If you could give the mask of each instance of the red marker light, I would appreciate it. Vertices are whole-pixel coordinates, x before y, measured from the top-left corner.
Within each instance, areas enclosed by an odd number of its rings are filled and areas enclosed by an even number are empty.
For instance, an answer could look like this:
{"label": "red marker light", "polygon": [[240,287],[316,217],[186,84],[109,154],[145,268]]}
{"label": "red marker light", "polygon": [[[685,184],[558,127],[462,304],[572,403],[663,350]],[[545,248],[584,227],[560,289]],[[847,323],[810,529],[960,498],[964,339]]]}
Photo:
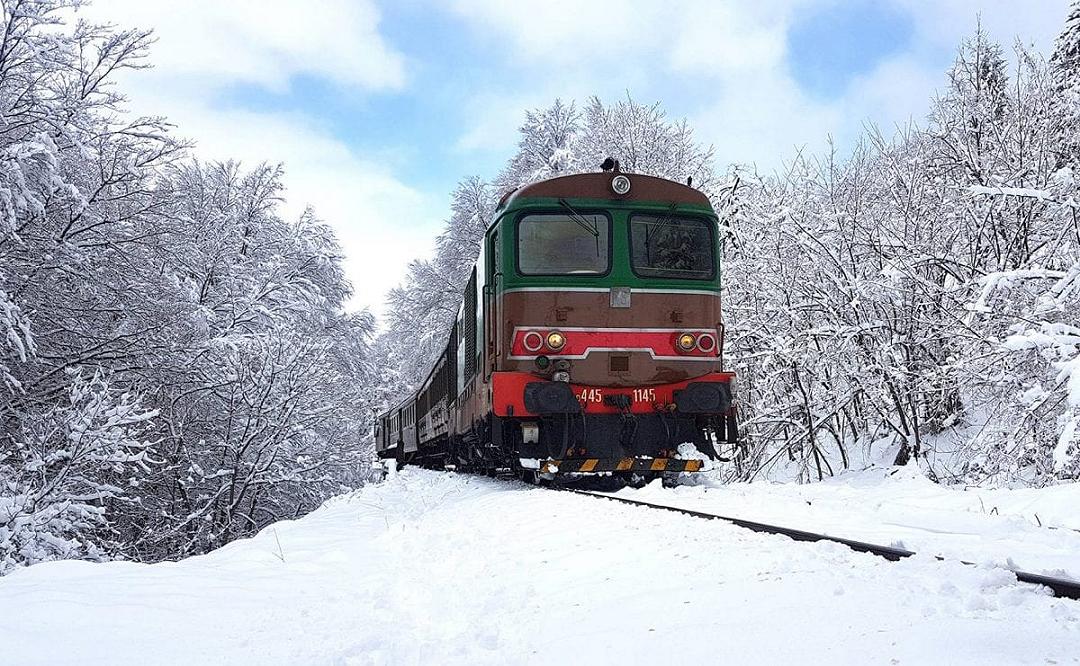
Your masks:
{"label": "red marker light", "polygon": [[702,333],[697,340],[697,348],[701,351],[707,353],[711,353],[716,350],[717,345],[715,337],[709,333]]}
{"label": "red marker light", "polygon": [[526,350],[530,352],[536,352],[543,346],[543,336],[538,332],[534,331],[530,331],[525,334],[522,342]]}

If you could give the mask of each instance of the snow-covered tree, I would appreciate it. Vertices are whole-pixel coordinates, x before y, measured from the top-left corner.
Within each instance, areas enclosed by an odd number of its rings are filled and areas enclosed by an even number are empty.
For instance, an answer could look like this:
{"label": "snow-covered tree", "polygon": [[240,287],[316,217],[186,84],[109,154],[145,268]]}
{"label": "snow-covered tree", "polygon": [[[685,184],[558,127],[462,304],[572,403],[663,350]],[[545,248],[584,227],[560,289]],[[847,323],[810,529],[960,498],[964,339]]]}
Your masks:
{"label": "snow-covered tree", "polygon": [[1008,75],[1001,49],[980,31],[961,45],[946,87],[933,103],[925,128],[911,126],[889,139],[872,130],[847,158],[800,156],[785,173],[763,178],[746,173],[740,191],[725,287],[731,357],[739,372],[749,451],[744,477],[782,467],[803,478],[816,478],[858,459],[916,460],[938,478],[1042,484],[1076,476],[1075,413],[1067,389],[1075,356],[1075,313],[1070,275],[1078,251],[1074,188],[1056,167],[1055,91],[1047,65],[1036,55],[1018,48],[1016,73]]}
{"label": "snow-covered tree", "polygon": [[343,277],[339,247],[330,229],[309,212],[289,221],[278,212],[283,170],[265,165],[247,171],[232,163],[203,165],[192,161],[161,119],[130,117],[112,80],[120,71],[144,67],[149,33],[64,21],[74,3],[61,0],[19,0],[0,4],[5,38],[0,53],[0,528],[0,571],[43,559],[72,556],[155,559],[205,551],[278,519],[311,509],[344,486],[356,485],[370,447],[371,404],[369,342],[375,326],[369,314],[343,312],[351,288]]}
{"label": "snow-covered tree", "polygon": [[576,143],[581,130],[582,117],[574,102],[567,104],[557,98],[552,105],[544,109],[526,111],[525,121],[519,129],[519,137],[517,151],[496,179],[497,188],[502,191],[511,190],[523,184],[572,173],[577,170],[579,157],[576,153]]}
{"label": "snow-covered tree", "polygon": [[149,455],[153,442],[147,439],[153,429],[150,421],[157,413],[144,410],[129,393],[118,393],[100,372],[87,379],[76,372],[66,399],[35,415],[24,427],[21,441],[0,460],[0,547],[0,573],[24,563],[63,558],[102,558],[124,547],[110,529],[112,522],[110,514],[135,501],[128,490],[137,485],[155,462]]}
{"label": "snow-covered tree", "polygon": [[1057,144],[1058,166],[1069,166],[1074,173],[1080,160],[1080,1],[1072,0],[1064,28],[1057,40],[1050,61],[1056,96],[1054,106],[1054,123],[1055,137]]}
{"label": "snow-covered tree", "polygon": [[389,329],[386,335],[387,343],[382,347],[389,356],[386,360],[402,383],[387,395],[391,401],[402,391],[422,380],[431,363],[445,347],[450,328],[455,318],[463,289],[477,256],[487,225],[492,218],[497,201],[492,187],[480,178],[473,177],[462,180],[452,195],[450,217],[436,242],[436,250],[433,259],[416,259],[409,265],[406,282],[389,293],[387,299],[389,307]]}
{"label": "snow-covered tree", "polygon": [[574,165],[578,171],[593,171],[606,157],[614,157],[620,160],[621,168],[625,171],[663,177],[680,183],[691,177],[695,187],[710,195],[715,195],[714,148],[700,145],[693,136],[693,130],[685,119],[671,123],[660,104],[645,105],[635,102],[630,96],[611,105],[604,105],[599,98],[593,97],[587,103],[584,114],[585,118],[576,146]]}

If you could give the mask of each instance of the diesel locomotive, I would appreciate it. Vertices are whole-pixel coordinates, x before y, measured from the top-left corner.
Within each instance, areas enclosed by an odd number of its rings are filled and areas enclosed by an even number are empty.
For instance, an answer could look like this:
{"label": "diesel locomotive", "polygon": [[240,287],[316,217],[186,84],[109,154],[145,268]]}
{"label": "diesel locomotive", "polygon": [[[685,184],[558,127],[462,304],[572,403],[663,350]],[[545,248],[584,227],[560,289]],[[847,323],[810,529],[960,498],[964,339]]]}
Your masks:
{"label": "diesel locomotive", "polygon": [[609,159],[605,171],[553,178],[516,189],[502,198],[487,231],[446,346],[417,391],[378,417],[374,434],[379,456],[430,467],[485,472],[513,472],[533,480],[585,474],[623,475],[641,481],[667,473],[701,471],[704,458],[716,458],[719,444],[738,440],[732,373],[723,370],[718,218],[706,196],[689,185],[641,174],[623,173]]}

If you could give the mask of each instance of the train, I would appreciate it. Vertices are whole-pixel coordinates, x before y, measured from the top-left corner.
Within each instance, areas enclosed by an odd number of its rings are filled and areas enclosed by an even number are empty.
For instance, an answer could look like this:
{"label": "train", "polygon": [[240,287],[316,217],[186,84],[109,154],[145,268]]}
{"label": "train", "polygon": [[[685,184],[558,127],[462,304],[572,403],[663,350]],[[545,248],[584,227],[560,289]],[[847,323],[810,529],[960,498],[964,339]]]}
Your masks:
{"label": "train", "polygon": [[374,437],[377,456],[406,464],[491,474],[513,474],[535,483],[574,476],[605,475],[645,482],[666,475],[701,472],[723,444],[736,444],[739,436],[733,372],[724,371],[719,219],[707,196],[687,183],[623,171],[609,158],[600,171],[558,177],[522,186],[503,195],[487,228],[446,345],[418,388],[376,418]]}

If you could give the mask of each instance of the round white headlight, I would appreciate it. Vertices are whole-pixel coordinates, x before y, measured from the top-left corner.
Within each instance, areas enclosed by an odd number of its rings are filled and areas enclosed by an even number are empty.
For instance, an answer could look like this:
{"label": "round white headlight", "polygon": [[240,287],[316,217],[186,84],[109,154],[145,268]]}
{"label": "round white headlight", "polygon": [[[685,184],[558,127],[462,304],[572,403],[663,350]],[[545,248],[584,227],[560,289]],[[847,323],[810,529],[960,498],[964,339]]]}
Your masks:
{"label": "round white headlight", "polygon": [[611,187],[614,193],[618,195],[625,195],[629,193],[631,188],[631,180],[626,176],[621,174],[614,177],[611,182]]}

